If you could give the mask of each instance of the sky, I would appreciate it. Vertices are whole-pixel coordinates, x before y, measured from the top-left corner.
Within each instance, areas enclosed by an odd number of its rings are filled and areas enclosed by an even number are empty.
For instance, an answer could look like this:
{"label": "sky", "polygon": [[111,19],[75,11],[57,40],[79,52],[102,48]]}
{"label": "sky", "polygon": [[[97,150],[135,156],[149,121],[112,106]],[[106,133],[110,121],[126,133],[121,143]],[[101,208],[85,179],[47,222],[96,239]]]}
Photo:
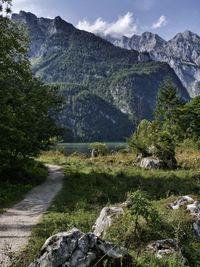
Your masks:
{"label": "sky", "polygon": [[119,38],[123,35],[130,37],[134,34],[140,34],[146,31],[149,31],[158,34],[165,39],[168,40],[174,37],[177,33],[189,30],[200,35],[200,0],[55,0],[13,0],[12,12],[18,12],[22,10],[33,13],[40,17],[45,17],[52,18],[59,16],[68,22],[80,29],[92,32],[96,34],[111,35],[112,37]]}

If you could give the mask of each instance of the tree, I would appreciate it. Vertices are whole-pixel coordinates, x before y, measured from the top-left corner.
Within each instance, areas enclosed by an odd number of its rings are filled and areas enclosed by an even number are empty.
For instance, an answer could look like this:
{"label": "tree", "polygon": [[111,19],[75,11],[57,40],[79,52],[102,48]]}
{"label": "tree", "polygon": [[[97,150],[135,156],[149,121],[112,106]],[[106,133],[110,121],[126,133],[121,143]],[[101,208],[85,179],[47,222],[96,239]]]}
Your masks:
{"label": "tree", "polygon": [[176,87],[174,86],[172,81],[167,79],[161,87],[157,98],[157,101],[155,113],[155,120],[159,128],[163,131],[164,131],[168,132],[173,140],[179,142],[183,137],[180,132],[179,123],[182,112],[182,108],[184,105],[184,103],[180,96],[178,96]]}
{"label": "tree", "polygon": [[185,133],[185,138],[193,139],[194,141],[199,143],[200,145],[200,96],[198,96],[196,97],[187,103],[185,105],[182,111],[182,119],[180,123],[181,123],[182,132]]}
{"label": "tree", "polygon": [[89,147],[91,149],[92,149],[91,155],[92,157],[96,157],[100,155],[104,156],[104,155],[108,154],[108,148],[106,144],[102,143],[101,143],[95,142],[97,143],[91,143]]}
{"label": "tree", "polygon": [[181,128],[180,122],[182,115],[182,110],[185,104],[182,100],[180,96],[178,96],[176,89],[171,80],[166,80],[160,90],[158,95],[156,108],[155,113],[155,121],[159,130],[159,132],[156,144],[158,158],[162,160],[165,166],[169,168],[176,168],[175,150],[176,146],[184,139],[184,134]]}
{"label": "tree", "polygon": [[151,122],[145,119],[141,121],[136,130],[129,140],[128,141],[130,147],[138,154],[142,155],[142,157],[144,157],[148,156],[148,148],[151,148],[149,147],[154,146],[158,136],[158,130],[155,121]]}
{"label": "tree", "polygon": [[127,198],[128,208],[129,208],[131,213],[134,217],[134,238],[135,240],[139,240],[140,236],[140,220],[141,218],[146,221],[147,224],[150,225],[154,224],[155,225],[159,220],[159,216],[157,212],[153,208],[152,204],[149,199],[149,197],[146,193],[146,192],[139,190],[137,190],[137,191],[129,193]]}
{"label": "tree", "polygon": [[155,120],[151,122],[144,120],[141,121],[136,131],[130,139],[128,144],[144,157],[151,155],[155,156],[162,161],[163,167],[170,168],[176,168],[175,150],[176,146],[183,140],[185,135],[181,124],[183,112],[184,105],[185,105],[181,98],[177,95],[177,91],[173,84],[171,80],[166,80],[161,87],[158,95],[156,108],[155,111]]}
{"label": "tree", "polygon": [[19,26],[15,24],[7,17],[0,16],[0,103],[0,154],[1,168],[13,167],[19,159],[23,159],[27,157],[31,157],[37,155],[41,149],[46,149],[51,142],[54,136],[61,134],[60,129],[54,124],[53,115],[58,109],[62,103],[62,99],[56,87],[50,88],[39,80],[33,77],[27,55],[27,37],[24,35]]}

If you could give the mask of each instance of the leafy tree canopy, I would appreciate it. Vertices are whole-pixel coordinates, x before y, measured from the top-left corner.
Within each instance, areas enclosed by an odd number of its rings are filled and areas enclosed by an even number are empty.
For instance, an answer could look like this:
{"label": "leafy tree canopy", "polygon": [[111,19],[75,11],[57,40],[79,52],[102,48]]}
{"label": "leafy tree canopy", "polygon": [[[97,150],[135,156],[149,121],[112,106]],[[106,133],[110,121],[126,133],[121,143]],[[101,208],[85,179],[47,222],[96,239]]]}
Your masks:
{"label": "leafy tree canopy", "polygon": [[39,80],[33,77],[30,67],[29,61],[27,57],[27,37],[23,34],[22,30],[7,17],[0,16],[0,103],[0,152],[1,168],[11,166],[20,158],[24,158],[37,155],[41,149],[45,149],[51,142],[54,137],[60,134],[60,129],[55,124],[53,117],[54,112],[58,110],[62,102],[62,98],[58,93],[56,87],[49,88],[49,86],[45,85]]}

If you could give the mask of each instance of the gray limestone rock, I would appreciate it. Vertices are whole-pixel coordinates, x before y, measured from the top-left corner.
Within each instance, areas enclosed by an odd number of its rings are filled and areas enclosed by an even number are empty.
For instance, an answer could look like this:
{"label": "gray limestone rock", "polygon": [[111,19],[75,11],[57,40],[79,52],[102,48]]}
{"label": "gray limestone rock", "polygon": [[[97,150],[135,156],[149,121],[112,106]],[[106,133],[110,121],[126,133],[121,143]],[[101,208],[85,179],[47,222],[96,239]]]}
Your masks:
{"label": "gray limestone rock", "polygon": [[145,52],[149,53],[150,58],[156,61],[166,62],[172,67],[183,84],[187,88],[189,93],[192,98],[200,94],[200,37],[196,34],[189,31],[186,31],[182,33],[178,33],[175,37],[168,41],[166,41],[156,34],[145,32],[141,35],[134,35],[130,38],[126,37],[122,37],[121,39],[114,39],[110,40],[114,45],[131,50],[134,49],[140,52]]}
{"label": "gray limestone rock", "polygon": [[151,157],[146,157],[148,158],[144,158],[140,161],[139,165],[141,168],[152,169],[158,169],[162,168],[162,161],[161,161],[157,159],[155,159]]}
{"label": "gray limestone rock", "polygon": [[179,209],[180,207],[185,205],[189,203],[193,203],[194,201],[191,197],[186,195],[187,196],[182,196],[180,197],[175,201],[169,205],[170,208],[175,209]]}
{"label": "gray limestone rock", "polygon": [[114,261],[118,262],[120,261],[123,263],[120,266],[124,267],[133,266],[131,258],[128,254],[127,249],[119,247],[111,243],[102,240],[95,235],[91,233],[85,234],[75,228],[71,230],[72,231],[59,233],[48,238],[41,250],[38,257],[29,267],[91,267],[101,260],[106,259],[111,260],[113,265],[111,266],[116,266]]}
{"label": "gray limestone rock", "polygon": [[94,234],[97,236],[103,236],[108,228],[110,227],[116,218],[117,218],[124,213],[124,211],[122,207],[104,207],[101,211],[99,216],[96,221],[94,227]]}

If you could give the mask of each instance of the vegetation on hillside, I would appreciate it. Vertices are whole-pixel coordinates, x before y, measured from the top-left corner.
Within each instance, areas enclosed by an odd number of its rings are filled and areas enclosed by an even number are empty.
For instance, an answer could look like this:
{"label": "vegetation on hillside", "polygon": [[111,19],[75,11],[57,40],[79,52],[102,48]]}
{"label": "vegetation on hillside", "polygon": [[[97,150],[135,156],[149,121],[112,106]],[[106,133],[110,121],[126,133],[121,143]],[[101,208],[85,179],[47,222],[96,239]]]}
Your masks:
{"label": "vegetation on hillside", "polygon": [[[141,62],[141,56],[138,52],[133,50],[129,51],[115,46],[99,37],[87,32],[78,30],[72,25],[57,17],[53,20],[45,19],[41,20],[34,15],[26,12],[22,12],[13,16],[15,20],[26,24],[31,42],[29,55],[31,59],[33,72],[38,76],[49,83],[56,83],[61,87],[67,103],[72,101],[72,107],[67,104],[59,121],[67,128],[73,129],[72,134],[74,141],[92,142],[97,141],[121,141],[129,137],[131,133],[141,119],[153,119],[153,111],[155,107],[156,99],[158,91],[160,85],[167,77],[171,78],[178,89],[180,94],[183,98],[190,99],[187,91],[183,86],[173,70],[165,63],[151,61]],[[72,88],[72,84],[74,84],[73,98],[71,98],[72,91],[67,88]],[[102,109],[108,111],[102,115]],[[118,131],[116,125],[122,126]],[[52,32],[48,29],[54,29]],[[70,139],[64,141],[72,140],[70,135]]]}

